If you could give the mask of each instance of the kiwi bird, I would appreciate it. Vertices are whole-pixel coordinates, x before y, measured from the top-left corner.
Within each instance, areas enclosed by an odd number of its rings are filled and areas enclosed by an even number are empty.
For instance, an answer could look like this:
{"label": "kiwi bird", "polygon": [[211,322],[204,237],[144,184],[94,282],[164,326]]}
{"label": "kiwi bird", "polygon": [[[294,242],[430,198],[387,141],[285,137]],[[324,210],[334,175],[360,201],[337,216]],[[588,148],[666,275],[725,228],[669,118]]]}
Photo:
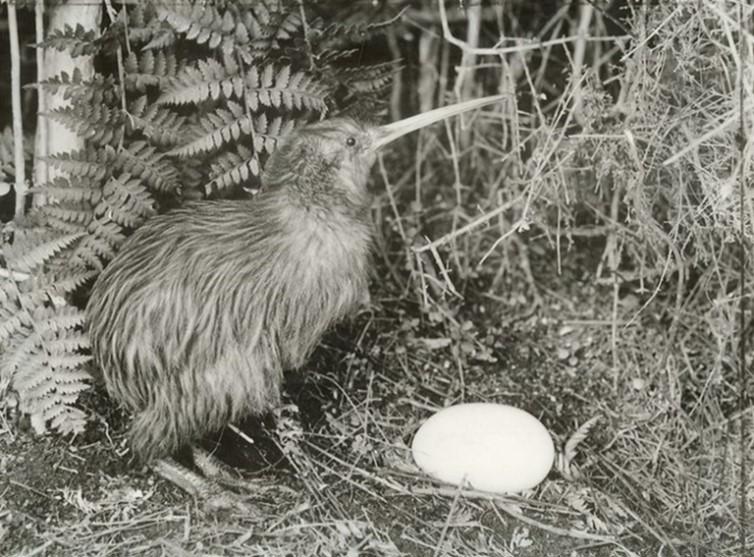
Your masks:
{"label": "kiwi bird", "polygon": [[133,412],[130,439],[133,452],[163,475],[198,496],[207,488],[201,477],[171,461],[171,455],[243,416],[265,413],[279,404],[283,370],[301,367],[325,331],[367,299],[371,239],[370,198],[367,188],[368,175],[378,150],[398,137],[444,118],[499,101],[500,95],[451,105],[383,126],[371,126],[349,118],[334,118],[300,128],[283,139],[268,161],[262,179],[262,191],[251,199],[194,202],[151,219],[133,233],[94,284],[85,313],[95,362],[101,368],[109,395]]}

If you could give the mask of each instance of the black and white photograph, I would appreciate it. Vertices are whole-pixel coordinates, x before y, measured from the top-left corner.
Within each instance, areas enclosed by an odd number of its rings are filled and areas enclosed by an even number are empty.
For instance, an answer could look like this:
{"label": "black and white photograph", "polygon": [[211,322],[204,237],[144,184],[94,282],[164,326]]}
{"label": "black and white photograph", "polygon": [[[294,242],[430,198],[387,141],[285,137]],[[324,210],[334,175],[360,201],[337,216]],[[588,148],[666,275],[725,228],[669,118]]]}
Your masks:
{"label": "black and white photograph", "polygon": [[733,0],[0,0],[0,557],[751,557],[754,550],[754,1]]}

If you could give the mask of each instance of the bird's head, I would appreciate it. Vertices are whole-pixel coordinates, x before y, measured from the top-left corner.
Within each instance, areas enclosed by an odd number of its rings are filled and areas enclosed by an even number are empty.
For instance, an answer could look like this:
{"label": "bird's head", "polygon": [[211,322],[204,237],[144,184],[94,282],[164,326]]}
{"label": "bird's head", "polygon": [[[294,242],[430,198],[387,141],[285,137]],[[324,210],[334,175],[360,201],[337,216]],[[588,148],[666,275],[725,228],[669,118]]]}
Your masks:
{"label": "bird's head", "polygon": [[379,150],[389,143],[406,134],[443,119],[502,100],[505,96],[497,95],[468,101],[440,108],[383,126],[376,126],[348,118],[333,118],[299,128],[284,139],[267,162],[263,179],[265,189],[285,188],[303,205],[333,209],[340,208],[360,214],[367,210],[371,201],[367,188],[368,175]]}

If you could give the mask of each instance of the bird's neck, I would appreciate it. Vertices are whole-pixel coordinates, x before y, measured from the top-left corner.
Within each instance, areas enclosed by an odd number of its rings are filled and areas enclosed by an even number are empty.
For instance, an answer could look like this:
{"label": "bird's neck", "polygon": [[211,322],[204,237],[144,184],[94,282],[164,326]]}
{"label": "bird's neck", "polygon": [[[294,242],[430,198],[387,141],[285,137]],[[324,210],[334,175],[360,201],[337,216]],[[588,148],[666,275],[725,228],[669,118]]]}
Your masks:
{"label": "bird's neck", "polygon": [[287,198],[293,206],[318,215],[339,214],[361,221],[367,219],[372,200],[366,188],[369,171],[370,161],[365,159],[324,153],[317,149],[301,148],[294,153],[288,152],[284,146],[273,154],[265,170],[263,181],[265,189],[276,191]]}
{"label": "bird's neck", "polygon": [[316,172],[310,167],[307,171],[299,174],[289,173],[284,180],[268,183],[267,188],[271,194],[279,197],[284,206],[290,207],[292,212],[299,218],[339,222],[343,221],[346,226],[348,222],[358,225],[370,222],[370,210],[372,199],[366,188],[366,179],[356,178],[330,169],[326,172]]}
{"label": "bird's neck", "polygon": [[361,267],[366,264],[370,250],[372,235],[372,223],[368,207],[359,208],[324,202],[301,196],[294,189],[288,188],[260,195],[270,196],[279,231],[287,250],[295,253],[294,257],[310,266]]}

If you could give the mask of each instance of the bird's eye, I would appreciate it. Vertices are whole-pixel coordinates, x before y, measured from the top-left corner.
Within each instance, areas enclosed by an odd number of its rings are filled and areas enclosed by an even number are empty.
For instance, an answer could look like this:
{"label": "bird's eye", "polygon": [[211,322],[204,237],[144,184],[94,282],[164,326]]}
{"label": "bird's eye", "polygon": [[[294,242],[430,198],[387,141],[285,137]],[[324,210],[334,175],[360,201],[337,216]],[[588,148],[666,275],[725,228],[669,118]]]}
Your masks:
{"label": "bird's eye", "polygon": [[353,147],[356,143],[356,141],[354,137],[348,137],[346,141],[346,145],[350,147]]}

